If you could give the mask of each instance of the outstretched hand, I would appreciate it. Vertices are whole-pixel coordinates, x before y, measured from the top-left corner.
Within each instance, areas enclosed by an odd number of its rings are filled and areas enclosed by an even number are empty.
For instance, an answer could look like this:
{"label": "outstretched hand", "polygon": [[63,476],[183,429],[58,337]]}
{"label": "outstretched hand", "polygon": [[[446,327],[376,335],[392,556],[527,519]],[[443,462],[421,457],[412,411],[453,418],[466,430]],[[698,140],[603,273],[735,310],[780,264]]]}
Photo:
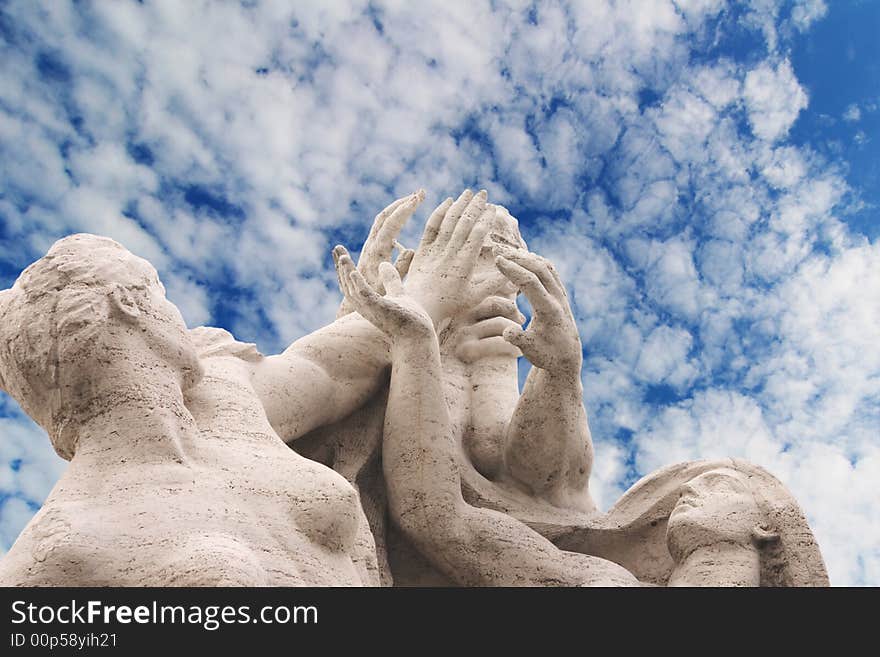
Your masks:
{"label": "outstretched hand", "polygon": [[533,317],[525,330],[518,326],[509,326],[504,329],[503,336],[506,341],[519,348],[524,356],[535,366],[555,374],[579,376],[582,363],[581,344],[576,325],[563,284],[553,265],[542,257],[524,250],[498,245],[494,249],[498,269],[523,292],[533,308]]}
{"label": "outstretched hand", "polygon": [[[425,198],[425,191],[421,190],[396,200],[376,215],[368,236],[363,246],[358,260],[357,269],[362,275],[367,283],[380,293],[384,293],[383,283],[379,276],[379,267],[382,262],[389,262],[394,248],[398,248],[398,255],[395,266],[402,278],[406,275],[415,252],[402,246],[396,239],[405,224]],[[356,310],[345,297],[337,313],[338,318]]]}
{"label": "outstretched hand", "polygon": [[[436,326],[441,321],[455,313],[465,303],[463,297],[485,238],[492,226],[495,214],[494,207],[487,207],[487,193],[483,189],[475,195],[469,190],[465,190],[454,203],[452,198],[447,199],[437,207],[428,220],[420,243],[413,258],[405,285],[407,291],[428,313]],[[497,287],[497,282],[487,281],[485,285],[487,295],[493,284]]]}
{"label": "outstretched hand", "polygon": [[389,262],[385,261],[378,264],[378,278],[385,291],[384,297],[368,283],[362,273],[356,269],[350,256],[344,247],[336,246],[333,251],[340,288],[346,301],[357,312],[390,337],[393,341],[404,338],[434,336],[433,322],[425,310],[405,292],[399,271]]}

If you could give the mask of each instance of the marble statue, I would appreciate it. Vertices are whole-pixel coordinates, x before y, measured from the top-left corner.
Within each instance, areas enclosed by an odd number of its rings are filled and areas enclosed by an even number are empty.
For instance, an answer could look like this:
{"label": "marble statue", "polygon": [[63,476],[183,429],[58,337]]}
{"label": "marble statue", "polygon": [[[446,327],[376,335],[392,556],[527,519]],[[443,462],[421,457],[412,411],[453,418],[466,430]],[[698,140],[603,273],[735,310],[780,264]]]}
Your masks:
{"label": "marble statue", "polygon": [[[469,505],[462,496],[458,460],[444,393],[439,343],[430,316],[407,294],[396,269],[388,262],[378,268],[386,293],[383,297],[370,287],[343,251],[337,262],[346,299],[365,317],[390,336],[392,371],[384,427],[382,455],[391,519],[433,564],[455,583],[465,586],[566,585],[623,586],[639,584],[635,577],[621,566],[601,558],[561,550],[521,522],[501,512]],[[446,246],[454,232],[441,230],[436,240],[437,248],[461,249],[463,244]]]}
{"label": "marble statue", "polygon": [[[596,510],[587,490],[593,455],[580,384],[581,345],[563,285],[550,264],[526,250],[515,219],[503,207],[487,204],[490,231],[477,253],[470,278],[438,327],[443,373],[443,388],[455,441],[464,453],[461,464],[466,492],[477,479],[491,497],[519,499],[522,504],[589,513]],[[452,582],[423,560],[407,539],[385,523],[385,483],[377,465],[388,397],[383,393],[350,418],[295,444],[294,448],[337,469],[359,487],[375,535],[384,582],[425,585]],[[533,261],[553,278],[554,298],[539,295],[538,288],[525,281],[525,295],[542,309],[525,333],[521,328],[524,318],[514,302],[521,287],[497,268],[495,251],[504,250],[516,260]],[[358,269],[377,290],[384,289],[377,275],[378,263],[372,255],[379,251],[390,255],[391,236],[385,236],[385,245],[375,245],[379,231],[375,225],[361,251]],[[430,216],[419,252],[432,243],[433,225],[449,213],[453,220],[473,198],[467,191],[454,202],[448,198]],[[523,354],[520,347],[541,367],[533,367],[521,396],[517,384],[517,358]],[[491,498],[476,505],[502,508]],[[407,260],[418,266],[420,256],[418,251]],[[340,313],[353,307],[346,299]],[[533,338],[539,331],[544,340],[536,342]],[[511,260],[505,267],[520,267]]]}
{"label": "marble statue", "polygon": [[[0,563],[0,585],[350,585],[370,583],[376,572],[371,544],[360,531],[362,515],[355,490],[340,475],[287,449],[271,426],[269,412],[276,423],[310,424],[319,419],[312,408],[293,405],[282,411],[279,393],[301,395],[306,391],[297,378],[307,375],[320,387],[319,363],[295,349],[274,359],[263,359],[251,345],[242,345],[217,328],[188,331],[176,307],[169,303],[153,267],[110,239],[76,234],[58,241],[43,258],[27,268],[1,300],[2,385],[48,433],[54,449],[71,463],[41,508]],[[281,383],[266,393],[263,376]]]}
{"label": "marble statue", "polygon": [[828,576],[818,545],[798,504],[781,482],[763,468],[739,459],[695,461],[668,466],[646,476],[632,486],[608,512],[565,528],[554,526],[554,543],[566,550],[582,551],[611,559],[624,566],[644,583],[656,585],[829,586]]}
{"label": "marble statue", "polygon": [[[220,328],[187,328],[151,265],[108,238],[77,234],[60,240],[0,295],[0,384],[47,433],[54,449],[71,464],[0,564],[0,585],[242,585],[554,585],[575,586],[699,585],[786,586],[828,585],[824,562],[801,510],[779,481],[758,467],[735,459],[674,465],[641,479],[608,513],[599,512],[588,493],[593,449],[582,398],[580,342],[563,283],[551,263],[528,250],[513,217],[481,191],[447,199],[429,216],[417,249],[405,249],[396,239],[425,196],[422,190],[394,202],[377,215],[356,266],[344,246],[332,250],[344,299],[335,322],[295,342],[281,354],[266,357]],[[535,311],[527,328],[515,303],[522,292]],[[517,358],[533,364],[521,395],[517,385]]]}
{"label": "marble statue", "polygon": [[[667,523],[687,485],[699,486],[702,474],[714,469],[738,471],[750,484],[748,499],[762,500],[762,521],[749,529],[739,551],[762,556],[759,581],[719,568],[699,584],[828,585],[827,575],[818,547],[799,507],[783,486],[765,470],[739,460],[692,462],[666,468],[639,481],[607,514],[598,512],[587,488],[594,452],[583,406],[580,378],[581,346],[564,288],[551,263],[528,252],[513,216],[497,205],[493,226],[474,264],[471,284],[454,311],[436,328],[442,374],[432,397],[444,397],[465,507],[496,510],[517,519],[564,551],[563,560],[572,552],[598,556],[626,566],[644,585],[698,583],[686,574],[697,556],[728,550],[729,542],[720,539],[700,549],[682,539],[700,534],[679,529],[684,525],[673,521],[667,538]],[[391,402],[385,390],[354,414],[333,427],[332,437],[322,430],[296,446],[340,470],[359,488],[376,540],[383,582],[401,585],[436,585],[522,581],[523,573],[465,580],[424,547],[425,539],[398,521],[389,524],[388,496],[394,491],[393,468],[381,467],[382,440],[388,441]],[[366,241],[357,269],[369,285],[382,294],[386,287],[374,258],[364,268],[364,253],[375,253],[373,230]],[[521,396],[518,391],[516,359],[523,354],[534,364]],[[527,331],[514,300],[521,290],[536,310]],[[449,198],[432,215],[433,222],[453,201]],[[588,581],[578,576],[558,579],[570,584]],[[719,519],[726,515],[721,507],[705,517]],[[341,312],[355,307],[347,294]],[[337,258],[351,276],[351,261]],[[676,537],[687,545],[681,550],[674,549]],[[766,563],[775,563],[771,578]],[[678,510],[675,520],[689,517]],[[407,273],[397,262],[398,275]],[[707,500],[724,501],[722,495]]]}

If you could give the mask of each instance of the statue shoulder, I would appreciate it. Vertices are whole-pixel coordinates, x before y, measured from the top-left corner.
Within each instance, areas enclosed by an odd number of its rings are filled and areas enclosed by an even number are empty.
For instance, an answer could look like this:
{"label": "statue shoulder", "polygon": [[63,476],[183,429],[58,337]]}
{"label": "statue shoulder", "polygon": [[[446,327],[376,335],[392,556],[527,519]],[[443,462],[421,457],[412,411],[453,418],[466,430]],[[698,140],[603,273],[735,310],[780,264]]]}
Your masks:
{"label": "statue shoulder", "polygon": [[235,357],[248,362],[259,362],[265,358],[258,350],[255,344],[237,341],[229,332],[221,328],[203,326],[188,330],[200,358],[223,357]]}

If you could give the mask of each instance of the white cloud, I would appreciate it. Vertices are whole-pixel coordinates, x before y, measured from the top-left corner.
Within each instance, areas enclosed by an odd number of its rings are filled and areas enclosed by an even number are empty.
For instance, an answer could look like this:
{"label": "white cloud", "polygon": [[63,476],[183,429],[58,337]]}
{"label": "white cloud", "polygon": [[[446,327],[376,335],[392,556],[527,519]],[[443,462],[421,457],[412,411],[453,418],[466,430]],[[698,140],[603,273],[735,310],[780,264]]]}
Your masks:
{"label": "white cloud", "polygon": [[[786,337],[773,352],[775,361],[753,365],[753,375],[776,382],[768,395],[771,408],[782,420],[796,422],[789,427],[793,438],[800,432],[818,439],[825,435],[849,434],[846,424],[854,419],[857,409],[877,417],[880,400],[880,357],[875,346],[880,340],[880,307],[876,301],[880,296],[880,249],[877,245],[863,245],[845,250],[838,258],[816,257],[805,263],[794,277],[779,288],[778,293],[766,301],[761,313],[776,319],[774,330]],[[804,384],[816,395],[792,400]]]}
{"label": "white cloud", "polygon": [[634,263],[645,272],[645,290],[648,296],[662,308],[682,315],[691,320],[696,317],[707,294],[701,288],[699,278],[693,260],[693,250],[692,245],[680,239],[672,239],[664,242],[633,239],[627,243],[628,254]]}
{"label": "white cloud", "polygon": [[824,0],[797,0],[795,3],[791,13],[792,20],[796,27],[801,31],[805,31],[816,21],[822,18],[826,15],[828,8]]}
{"label": "white cloud", "polygon": [[703,20],[708,16],[715,15],[725,7],[724,0],[674,0],[674,3],[678,10],[684,13],[689,22],[695,22]]}
{"label": "white cloud", "polygon": [[688,331],[661,325],[650,333],[640,350],[634,371],[635,376],[646,382],[655,384],[666,383],[676,388],[684,387],[692,381],[697,369],[688,362],[688,354],[694,341]]}
{"label": "white cloud", "polygon": [[857,122],[861,120],[861,110],[857,103],[851,103],[847,108],[842,116],[843,119],[848,122]]}
{"label": "white cloud", "polygon": [[801,111],[807,107],[808,101],[806,93],[800,85],[795,76],[789,60],[785,59],[777,65],[763,63],[749,72],[745,77],[744,96],[750,123],[754,132],[758,137],[771,141],[778,140],[786,135]]}
{"label": "white cloud", "polygon": [[743,249],[740,243],[719,239],[712,239],[703,243],[699,250],[699,267],[701,273],[707,281],[723,294],[733,296],[741,293],[744,275]]}
{"label": "white cloud", "polygon": [[649,422],[633,439],[638,444],[637,458],[640,471],[651,472],[665,464],[701,458],[735,456],[766,465],[770,459],[777,465],[781,447],[775,439],[765,421],[760,407],[754,400],[736,392],[712,389],[698,394],[692,399],[664,410]]}
{"label": "white cloud", "polygon": [[698,159],[698,152],[704,150],[706,141],[716,122],[716,115],[713,106],[687,91],[678,89],[667,96],[655,121],[661,142],[677,161]]}
{"label": "white cloud", "polygon": [[741,82],[737,76],[735,67],[728,62],[722,61],[712,66],[702,67],[695,72],[692,88],[698,93],[718,111],[735,102],[741,92]]}
{"label": "white cloud", "polygon": [[772,186],[779,189],[788,189],[793,187],[807,174],[807,164],[804,160],[804,154],[796,148],[788,146],[768,150],[761,172]]}

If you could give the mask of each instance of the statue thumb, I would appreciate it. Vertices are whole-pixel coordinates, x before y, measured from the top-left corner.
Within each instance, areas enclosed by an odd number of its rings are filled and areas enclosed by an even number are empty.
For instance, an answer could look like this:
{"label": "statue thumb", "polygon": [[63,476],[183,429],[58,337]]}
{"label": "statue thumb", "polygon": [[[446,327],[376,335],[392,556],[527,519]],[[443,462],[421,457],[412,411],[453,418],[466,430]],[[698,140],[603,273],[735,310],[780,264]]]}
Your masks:
{"label": "statue thumb", "polygon": [[525,331],[519,327],[509,326],[503,330],[503,338],[508,342],[523,351],[530,341],[529,341]]}

